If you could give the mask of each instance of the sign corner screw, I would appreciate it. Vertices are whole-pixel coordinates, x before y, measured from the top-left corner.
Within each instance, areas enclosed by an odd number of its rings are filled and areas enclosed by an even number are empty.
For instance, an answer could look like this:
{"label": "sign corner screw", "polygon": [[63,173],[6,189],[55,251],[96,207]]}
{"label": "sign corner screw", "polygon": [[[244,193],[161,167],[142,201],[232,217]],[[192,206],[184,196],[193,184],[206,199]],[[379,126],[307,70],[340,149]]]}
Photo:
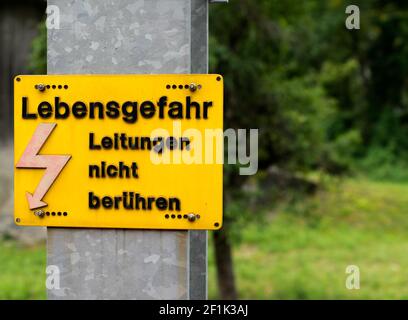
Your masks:
{"label": "sign corner screw", "polygon": [[35,216],[42,218],[45,216],[45,212],[42,210],[36,210],[34,213]]}
{"label": "sign corner screw", "polygon": [[190,213],[187,215],[187,219],[191,222],[194,222],[197,218],[197,217],[194,213]]}

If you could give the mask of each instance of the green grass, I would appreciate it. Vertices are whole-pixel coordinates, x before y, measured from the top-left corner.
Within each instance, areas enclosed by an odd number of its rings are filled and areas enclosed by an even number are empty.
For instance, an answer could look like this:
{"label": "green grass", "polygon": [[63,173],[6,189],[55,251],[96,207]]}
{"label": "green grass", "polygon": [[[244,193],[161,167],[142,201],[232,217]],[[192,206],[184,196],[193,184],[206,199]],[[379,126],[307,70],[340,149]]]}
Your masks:
{"label": "green grass", "polygon": [[45,267],[46,255],[44,246],[40,246],[32,248],[26,248],[9,241],[2,241],[0,244],[0,299],[45,299]]}
{"label": "green grass", "polygon": [[[408,231],[408,184],[377,182],[362,180],[349,180],[333,184],[326,191],[322,191],[312,199],[285,206],[271,213],[266,224],[250,224],[243,232],[242,243],[234,249],[235,270],[240,298],[249,299],[408,299]],[[346,275],[345,270],[348,265],[357,265],[360,269],[360,290],[349,290],[345,288]],[[210,298],[217,298],[214,264],[210,262]]]}
{"label": "green grass", "polygon": [[[327,188],[310,199],[283,205],[271,212],[262,223],[251,222],[242,232],[242,242],[234,248],[235,271],[240,298],[249,299],[408,299],[408,215],[408,184],[397,182],[378,182],[362,179],[350,179],[342,182],[335,180],[328,181]],[[2,241],[0,245],[0,299],[45,299],[45,247],[26,248],[11,242]],[[360,269],[360,290],[349,290],[345,288],[346,275],[345,270],[348,265],[357,265]],[[209,256],[209,298],[217,298],[217,291],[213,252],[211,248]]]}

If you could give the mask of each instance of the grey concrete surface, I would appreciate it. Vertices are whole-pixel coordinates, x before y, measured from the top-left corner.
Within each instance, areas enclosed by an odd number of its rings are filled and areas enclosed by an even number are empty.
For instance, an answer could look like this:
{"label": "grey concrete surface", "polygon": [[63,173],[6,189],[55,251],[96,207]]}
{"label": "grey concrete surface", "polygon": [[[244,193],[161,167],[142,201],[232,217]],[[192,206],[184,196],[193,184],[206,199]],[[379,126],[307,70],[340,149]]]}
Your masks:
{"label": "grey concrete surface", "polygon": [[[206,67],[206,63],[198,65],[198,61],[206,56],[206,43],[192,42],[194,28],[206,31],[207,21],[207,0],[113,0],[109,1],[87,0],[49,0],[47,4],[58,5],[61,13],[61,30],[48,30],[48,72],[52,74],[75,73],[178,73],[202,72]],[[206,256],[207,236],[205,232],[191,234],[186,231],[103,230],[99,229],[74,229],[48,228],[48,265],[56,265],[61,271],[61,289],[48,290],[48,299],[175,299],[206,298]],[[192,9],[200,14],[202,19],[196,18],[192,28]],[[195,52],[199,52],[202,58],[198,58]],[[206,41],[207,35],[201,37]]]}

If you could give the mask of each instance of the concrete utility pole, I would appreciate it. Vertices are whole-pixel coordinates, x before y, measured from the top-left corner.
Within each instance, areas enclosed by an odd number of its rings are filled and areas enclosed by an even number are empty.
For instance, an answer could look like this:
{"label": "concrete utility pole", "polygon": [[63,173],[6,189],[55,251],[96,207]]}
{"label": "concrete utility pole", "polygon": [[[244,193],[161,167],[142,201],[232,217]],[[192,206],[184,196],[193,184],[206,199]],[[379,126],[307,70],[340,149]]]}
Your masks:
{"label": "concrete utility pole", "polygon": [[[108,1],[94,0],[48,0],[48,5],[58,5],[61,16],[60,30],[48,30],[48,74],[80,74],[207,73],[208,61],[207,47],[208,43],[208,0],[112,0]],[[48,228],[48,266],[55,265],[60,269],[60,289],[48,289],[48,299],[207,299],[207,231],[166,231],[144,230]],[[68,197],[75,190],[67,190]]]}

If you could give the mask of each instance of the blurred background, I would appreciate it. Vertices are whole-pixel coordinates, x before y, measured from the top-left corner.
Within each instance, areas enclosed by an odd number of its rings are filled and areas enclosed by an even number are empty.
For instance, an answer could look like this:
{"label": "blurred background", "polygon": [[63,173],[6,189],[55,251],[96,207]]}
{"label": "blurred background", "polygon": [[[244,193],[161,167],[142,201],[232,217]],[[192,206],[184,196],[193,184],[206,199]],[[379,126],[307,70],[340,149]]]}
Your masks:
{"label": "blurred background", "polygon": [[[408,1],[362,0],[358,1],[334,0],[238,0],[225,5],[212,5],[210,15],[210,72],[223,74],[225,81],[225,128],[259,128],[259,173],[252,177],[239,176],[237,167],[225,164],[225,226],[221,232],[210,232],[209,273],[209,298],[277,299],[408,299],[408,293],[408,64]],[[0,201],[0,299],[45,299],[44,289],[46,257],[44,229],[18,229],[13,224],[12,174],[13,170],[12,139],[12,79],[15,74],[46,73],[45,1],[2,0],[0,6]],[[348,30],[345,25],[347,17],[345,10],[349,4],[358,5],[361,15],[361,30]],[[346,286],[346,269],[350,264],[360,268],[360,290],[349,290]]]}

